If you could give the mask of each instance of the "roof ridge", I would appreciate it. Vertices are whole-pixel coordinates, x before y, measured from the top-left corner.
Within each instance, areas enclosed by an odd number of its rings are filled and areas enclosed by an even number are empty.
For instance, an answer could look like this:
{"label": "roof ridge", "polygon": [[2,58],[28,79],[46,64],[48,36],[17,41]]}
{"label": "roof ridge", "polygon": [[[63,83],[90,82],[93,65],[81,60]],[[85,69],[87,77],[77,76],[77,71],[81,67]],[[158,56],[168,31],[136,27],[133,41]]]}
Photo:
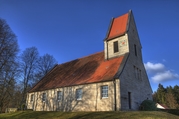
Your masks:
{"label": "roof ridge", "polygon": [[82,58],[78,58],[65,62],[57,65],[59,66],[64,64],[69,63],[73,61],[85,58],[90,57],[94,55],[100,54],[101,53],[105,51],[99,51],[101,52],[97,52],[86,56],[80,57]]}
{"label": "roof ridge", "polygon": [[77,59],[82,59],[88,57],[99,54],[105,51],[99,51],[101,52],[97,52],[90,55],[84,56],[80,58]]}
{"label": "roof ridge", "polygon": [[118,15],[117,17],[113,17],[115,18],[113,19],[121,17],[127,14],[129,14],[129,12],[125,13],[121,14],[123,15]]}

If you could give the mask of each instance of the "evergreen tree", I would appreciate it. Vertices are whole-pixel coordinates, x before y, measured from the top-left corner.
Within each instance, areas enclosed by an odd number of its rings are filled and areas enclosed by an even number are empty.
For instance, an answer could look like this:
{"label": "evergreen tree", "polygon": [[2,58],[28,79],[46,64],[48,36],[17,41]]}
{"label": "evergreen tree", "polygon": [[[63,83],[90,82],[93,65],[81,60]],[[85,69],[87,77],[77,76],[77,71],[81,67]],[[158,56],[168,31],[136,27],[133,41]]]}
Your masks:
{"label": "evergreen tree", "polygon": [[165,100],[166,90],[163,86],[164,85],[159,84],[158,86],[157,93],[157,98],[158,102],[160,102],[162,104],[166,104],[166,98]]}
{"label": "evergreen tree", "polygon": [[179,103],[179,86],[177,85],[175,85],[173,89],[174,96],[177,102],[178,105]]}
{"label": "evergreen tree", "polygon": [[169,108],[173,109],[175,109],[179,106],[178,105],[174,97],[174,95],[170,92],[169,91],[166,95],[166,104]]}
{"label": "evergreen tree", "polygon": [[179,109],[179,86],[175,85],[177,86],[171,87],[173,86],[167,86],[165,89],[161,83],[160,85],[159,83],[158,88],[156,92],[154,92],[153,97],[154,101],[160,104],[163,104],[172,109]]}

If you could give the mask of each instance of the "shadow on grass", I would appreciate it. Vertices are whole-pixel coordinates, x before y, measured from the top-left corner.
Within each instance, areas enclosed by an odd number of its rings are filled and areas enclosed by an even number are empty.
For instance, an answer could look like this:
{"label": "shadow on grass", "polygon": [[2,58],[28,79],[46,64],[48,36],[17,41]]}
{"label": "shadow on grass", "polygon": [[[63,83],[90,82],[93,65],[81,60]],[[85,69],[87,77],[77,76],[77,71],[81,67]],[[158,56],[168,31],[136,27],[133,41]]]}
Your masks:
{"label": "shadow on grass", "polygon": [[123,112],[117,111],[119,112],[85,112],[74,116],[68,119],[111,119],[124,118],[126,114],[127,113]]}
{"label": "shadow on grass", "polygon": [[53,118],[59,117],[64,115],[63,114],[62,112],[57,112],[45,111],[41,111],[39,112],[38,110],[37,112],[27,113],[21,115],[20,117],[24,117],[28,119],[32,119],[30,118],[35,119],[46,119],[54,117]]}
{"label": "shadow on grass", "polygon": [[18,111],[20,112],[10,113],[0,115],[0,119],[146,119],[144,118],[153,119],[151,118],[159,119],[164,118],[175,119],[179,119],[179,116],[178,116],[171,114],[167,113],[160,111],[122,111],[112,112],[114,111],[108,112],[60,112],[42,111]]}
{"label": "shadow on grass", "polygon": [[41,112],[27,111],[17,111],[19,112],[10,113],[6,114],[8,113],[4,114],[4,118],[3,116],[0,116],[0,119],[2,118],[5,119],[43,119],[44,116],[52,116],[52,118],[55,112],[51,113],[53,112],[47,112],[41,111]]}
{"label": "shadow on grass", "polygon": [[172,114],[179,116],[179,109],[161,109],[160,111],[166,112]]}

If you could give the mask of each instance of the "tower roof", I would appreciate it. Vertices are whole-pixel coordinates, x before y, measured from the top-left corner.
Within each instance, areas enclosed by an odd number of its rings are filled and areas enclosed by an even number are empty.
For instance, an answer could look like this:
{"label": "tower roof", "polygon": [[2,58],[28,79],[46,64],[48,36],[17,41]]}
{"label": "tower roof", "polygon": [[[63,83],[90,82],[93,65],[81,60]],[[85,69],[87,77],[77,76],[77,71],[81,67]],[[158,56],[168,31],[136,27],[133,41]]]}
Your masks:
{"label": "tower roof", "polygon": [[105,39],[105,40],[109,40],[118,36],[120,36],[126,33],[128,25],[128,21],[130,12],[129,10],[129,13],[127,13],[123,15],[116,18],[113,18],[109,27],[107,35]]}

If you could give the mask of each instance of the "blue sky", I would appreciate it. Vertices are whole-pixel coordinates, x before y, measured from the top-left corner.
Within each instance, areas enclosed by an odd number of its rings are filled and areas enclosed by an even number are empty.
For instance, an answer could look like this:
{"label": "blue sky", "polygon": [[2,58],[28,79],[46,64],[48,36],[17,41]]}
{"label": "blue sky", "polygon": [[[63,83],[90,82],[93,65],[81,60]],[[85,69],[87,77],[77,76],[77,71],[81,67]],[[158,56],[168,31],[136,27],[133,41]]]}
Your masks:
{"label": "blue sky", "polygon": [[0,17],[6,20],[11,28],[17,36],[21,52],[26,48],[34,46],[38,48],[40,55],[47,53],[52,55],[55,57],[59,64],[78,58],[86,56],[103,50],[103,43],[110,21],[112,17],[117,17],[128,12],[131,8],[132,9],[137,27],[142,46],[143,59],[153,91],[157,89],[159,83],[165,86],[170,86],[179,85],[179,34],[179,0],[134,0],[64,0],[0,0]]}

